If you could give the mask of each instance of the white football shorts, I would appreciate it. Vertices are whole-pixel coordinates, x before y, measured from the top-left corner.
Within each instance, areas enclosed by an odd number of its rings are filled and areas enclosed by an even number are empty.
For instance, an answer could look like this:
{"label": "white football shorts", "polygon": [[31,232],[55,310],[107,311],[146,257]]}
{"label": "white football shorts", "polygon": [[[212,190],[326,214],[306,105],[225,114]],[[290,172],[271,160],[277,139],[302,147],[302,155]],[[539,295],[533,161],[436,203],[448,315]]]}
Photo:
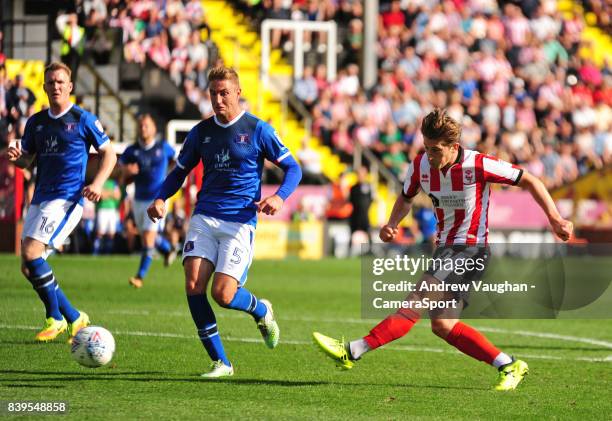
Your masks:
{"label": "white football shorts", "polygon": [[83,211],[83,207],[78,202],[70,201],[63,199],[56,199],[29,206],[23,226],[22,239],[29,237],[37,240],[45,244],[50,248],[56,248],[62,245],[68,236],[74,229],[80,221]]}
{"label": "white football shorts", "polygon": [[229,222],[216,218],[195,213],[191,218],[183,250],[183,260],[188,257],[199,257],[211,261],[215,267],[215,271],[229,275],[238,281],[239,285],[243,286],[247,279],[248,270],[251,264],[254,250],[255,227],[251,225],[237,222]]}
{"label": "white football shorts", "polygon": [[96,230],[97,234],[114,236],[119,219],[119,212],[115,209],[98,209],[96,217]]}
{"label": "white football shorts", "polygon": [[149,231],[162,232],[165,222],[164,218],[155,222],[150,219],[147,214],[147,209],[153,201],[143,201],[133,200],[133,211],[136,225],[140,233]]}

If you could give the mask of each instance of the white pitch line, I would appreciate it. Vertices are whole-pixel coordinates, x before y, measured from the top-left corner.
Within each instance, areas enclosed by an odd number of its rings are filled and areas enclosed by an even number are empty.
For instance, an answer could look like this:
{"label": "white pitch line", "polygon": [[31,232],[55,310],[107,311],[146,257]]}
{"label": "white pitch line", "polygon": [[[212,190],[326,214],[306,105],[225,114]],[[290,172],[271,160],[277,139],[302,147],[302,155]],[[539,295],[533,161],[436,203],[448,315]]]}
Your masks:
{"label": "white pitch line", "polygon": [[[488,327],[477,327],[477,329],[484,332],[510,334],[520,336],[534,337],[548,339],[554,339],[569,342],[576,342],[600,346],[612,349],[612,342],[608,342],[603,340],[590,338],[533,331],[517,330],[512,330]],[[371,319],[362,319],[346,318],[348,319],[332,318],[298,317],[285,316],[282,320],[294,322],[329,323],[352,324],[366,324],[368,325],[377,323],[381,320]],[[188,313],[179,311],[167,312],[160,311],[156,313],[163,316],[172,316],[189,317]],[[244,314],[236,313],[223,313],[216,316],[219,318],[245,318]],[[146,311],[142,311],[142,315],[149,315],[150,313]],[[416,326],[425,326],[422,322]],[[109,311],[111,314],[115,311]],[[122,312],[118,310],[117,314]]]}
{"label": "white pitch line", "polygon": [[[117,335],[166,338],[185,339],[193,340],[198,338],[196,335],[190,335],[161,332],[132,331],[114,330],[113,333]],[[517,354],[517,356],[528,358],[551,360],[598,362],[612,362],[612,355],[602,358],[580,357],[567,358],[558,356],[543,355],[537,354],[533,355],[529,354]],[[396,351],[425,352],[431,353],[462,354],[457,350],[426,347],[392,345],[384,348],[389,350]],[[223,337],[223,341],[246,343],[260,343],[262,338],[249,338]],[[23,325],[12,325],[0,324],[0,329],[33,330],[38,330],[40,327]],[[311,341],[289,340],[282,340],[282,344],[297,345],[313,345]]]}
{"label": "white pitch line", "polygon": [[549,333],[537,332],[518,330],[519,331],[485,327],[478,327],[478,329],[484,332],[501,333],[542,338],[551,339],[555,339],[564,341],[585,343],[587,344],[601,346],[612,349],[612,343],[606,341],[595,339]]}
{"label": "white pitch line", "polygon": [[[489,327],[474,327],[483,332],[498,333],[547,339],[553,339],[568,342],[574,342],[600,346],[607,348],[612,349],[612,342],[610,342],[599,339],[533,331],[504,329]],[[352,324],[361,324],[372,325],[381,321],[376,319],[334,318],[296,317],[287,316],[280,319],[285,321],[294,322],[327,323]],[[137,310],[109,310],[105,312],[111,314],[141,316],[159,315],[169,317],[189,317],[188,312],[176,311],[159,311]],[[233,312],[224,312],[216,316],[219,318],[244,318],[245,314]],[[40,308],[31,308],[32,311],[40,312]],[[423,322],[415,325],[419,327],[424,326]]]}

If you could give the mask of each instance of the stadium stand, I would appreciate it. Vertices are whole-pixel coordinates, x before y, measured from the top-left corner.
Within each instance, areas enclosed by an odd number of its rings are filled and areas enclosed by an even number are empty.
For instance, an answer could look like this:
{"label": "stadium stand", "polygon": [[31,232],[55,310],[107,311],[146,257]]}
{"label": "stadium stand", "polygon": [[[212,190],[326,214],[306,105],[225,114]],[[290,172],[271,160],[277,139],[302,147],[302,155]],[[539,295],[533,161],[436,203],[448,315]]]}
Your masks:
{"label": "stadium stand", "polygon": [[[418,129],[421,118],[435,106],[448,108],[452,115],[463,123],[463,146],[492,154],[526,167],[545,182],[549,189],[559,188],[608,167],[612,160],[610,38],[606,33],[605,4],[588,1],[530,1],[452,0],[431,2],[419,1],[381,1],[377,42],[378,79],[373,89],[363,89],[360,80],[364,17],[363,2],[343,0],[336,3],[325,0],[293,1],[266,0],[259,2],[205,0],[168,0],[160,9],[155,1],[90,1],[78,13],[86,34],[86,54],[97,63],[113,62],[117,44],[124,61],[139,79],[151,66],[160,70],[204,118],[213,112],[208,96],[206,74],[211,65],[222,62],[239,70],[243,88],[244,107],[269,120],[308,170],[306,180],[315,184],[355,182],[350,169],[361,149],[401,181],[409,163],[423,145]],[[333,20],[338,24],[339,68],[336,79],[328,82],[324,62],[325,36],[305,33],[305,67],[303,77],[284,87],[279,81],[292,81],[293,36],[280,30],[272,32],[271,70],[273,85],[265,87],[260,78],[261,42],[258,31],[263,18],[317,21]],[[33,110],[42,107],[42,62],[6,59],[3,88],[8,91],[19,73],[36,99]],[[380,185],[370,213],[373,226],[379,224],[389,212],[393,198],[392,186]],[[307,110],[307,119],[294,110],[299,106]],[[303,104],[296,104],[288,98],[295,98]],[[372,181],[379,180],[374,169]],[[152,91],[147,84],[142,91]]]}

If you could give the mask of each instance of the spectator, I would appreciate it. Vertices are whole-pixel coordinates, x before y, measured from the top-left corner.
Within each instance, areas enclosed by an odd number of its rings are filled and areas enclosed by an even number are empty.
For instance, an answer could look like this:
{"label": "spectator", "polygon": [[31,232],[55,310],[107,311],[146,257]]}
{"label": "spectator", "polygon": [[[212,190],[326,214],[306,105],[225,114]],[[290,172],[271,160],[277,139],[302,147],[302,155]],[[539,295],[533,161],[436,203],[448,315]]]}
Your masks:
{"label": "spectator", "polygon": [[56,20],[56,26],[62,38],[62,43],[60,49],[61,61],[69,67],[72,73],[72,80],[76,85],[77,79],[77,74],[80,61],[84,51],[85,43],[85,29],[78,24],[78,17],[76,13],[70,13],[68,14],[60,14]]}
{"label": "spectator", "polygon": [[36,99],[33,93],[24,83],[23,75],[18,74],[15,79],[15,83],[8,91],[6,98],[6,106],[8,110],[8,123],[13,127],[12,131],[14,135],[14,138],[21,138],[24,132],[26,120],[34,113],[34,104]]}
{"label": "spectator", "polygon": [[360,167],[357,171],[357,183],[351,187],[349,195],[349,200],[352,206],[352,212],[350,218],[350,226],[352,238],[355,233],[360,231],[366,234],[367,241],[370,249],[372,242],[370,234],[369,209],[373,200],[373,196],[372,187],[368,180],[369,173],[367,167]]}
{"label": "spectator", "polygon": [[117,226],[119,222],[119,207],[121,196],[121,192],[116,181],[112,179],[108,179],[104,184],[102,189],[100,201],[96,205],[97,212],[96,219],[96,237],[93,247],[93,255],[104,254],[109,254],[114,252],[114,239]]}
{"label": "spectator", "polygon": [[297,151],[296,155],[301,165],[303,174],[302,179],[303,184],[310,184],[319,185],[326,184],[328,181],[323,174],[322,169],[321,157],[315,150],[311,148],[307,138],[302,140],[302,147]]}
{"label": "spectator", "polygon": [[309,110],[311,110],[318,97],[317,83],[313,75],[313,68],[310,66],[305,66],[303,72],[303,76],[294,82],[293,93]]}

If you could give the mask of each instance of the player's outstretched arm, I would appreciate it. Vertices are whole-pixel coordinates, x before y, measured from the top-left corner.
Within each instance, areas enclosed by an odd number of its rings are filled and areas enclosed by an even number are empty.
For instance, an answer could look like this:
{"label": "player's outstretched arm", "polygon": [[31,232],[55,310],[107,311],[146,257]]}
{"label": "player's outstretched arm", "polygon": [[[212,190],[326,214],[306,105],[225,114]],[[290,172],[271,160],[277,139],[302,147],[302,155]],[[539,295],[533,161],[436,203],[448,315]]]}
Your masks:
{"label": "player's outstretched arm", "polygon": [[102,187],[104,183],[108,178],[112,172],[117,162],[117,156],[112,146],[109,141],[105,146],[100,148],[98,151],[101,160],[100,165],[92,183],[83,189],[83,196],[94,202],[98,202],[101,197]]}
{"label": "player's outstretched arm", "polygon": [[389,242],[393,240],[398,233],[398,225],[408,214],[412,206],[412,198],[407,198],[404,194],[400,193],[394,205],[388,221],[381,229],[379,235],[380,239],[384,242]]}
{"label": "player's outstretched arm", "polygon": [[9,161],[13,162],[16,166],[23,169],[29,167],[34,159],[34,155],[27,154],[22,150],[20,142],[16,142],[10,145],[7,151],[7,154]]}
{"label": "player's outstretched arm", "polygon": [[156,198],[147,209],[147,213],[150,219],[154,222],[164,217],[166,212],[165,205],[165,201],[176,193],[182,185],[189,172],[185,169],[181,168],[178,164],[168,175],[164,181]]}
{"label": "player's outstretched arm", "polygon": [[284,172],[284,178],[279,188],[275,194],[267,197],[258,202],[254,203],[258,206],[258,212],[262,212],[268,215],[274,215],[281,209],[286,199],[297,188],[302,176],[302,172],[300,167],[293,157],[290,155],[277,164]]}
{"label": "player's outstretched arm", "polygon": [[522,176],[518,184],[521,188],[528,190],[532,196],[545,213],[554,232],[558,237],[564,241],[566,241],[572,236],[573,228],[572,222],[564,219],[560,215],[552,198],[543,183],[537,178],[523,170]]}

